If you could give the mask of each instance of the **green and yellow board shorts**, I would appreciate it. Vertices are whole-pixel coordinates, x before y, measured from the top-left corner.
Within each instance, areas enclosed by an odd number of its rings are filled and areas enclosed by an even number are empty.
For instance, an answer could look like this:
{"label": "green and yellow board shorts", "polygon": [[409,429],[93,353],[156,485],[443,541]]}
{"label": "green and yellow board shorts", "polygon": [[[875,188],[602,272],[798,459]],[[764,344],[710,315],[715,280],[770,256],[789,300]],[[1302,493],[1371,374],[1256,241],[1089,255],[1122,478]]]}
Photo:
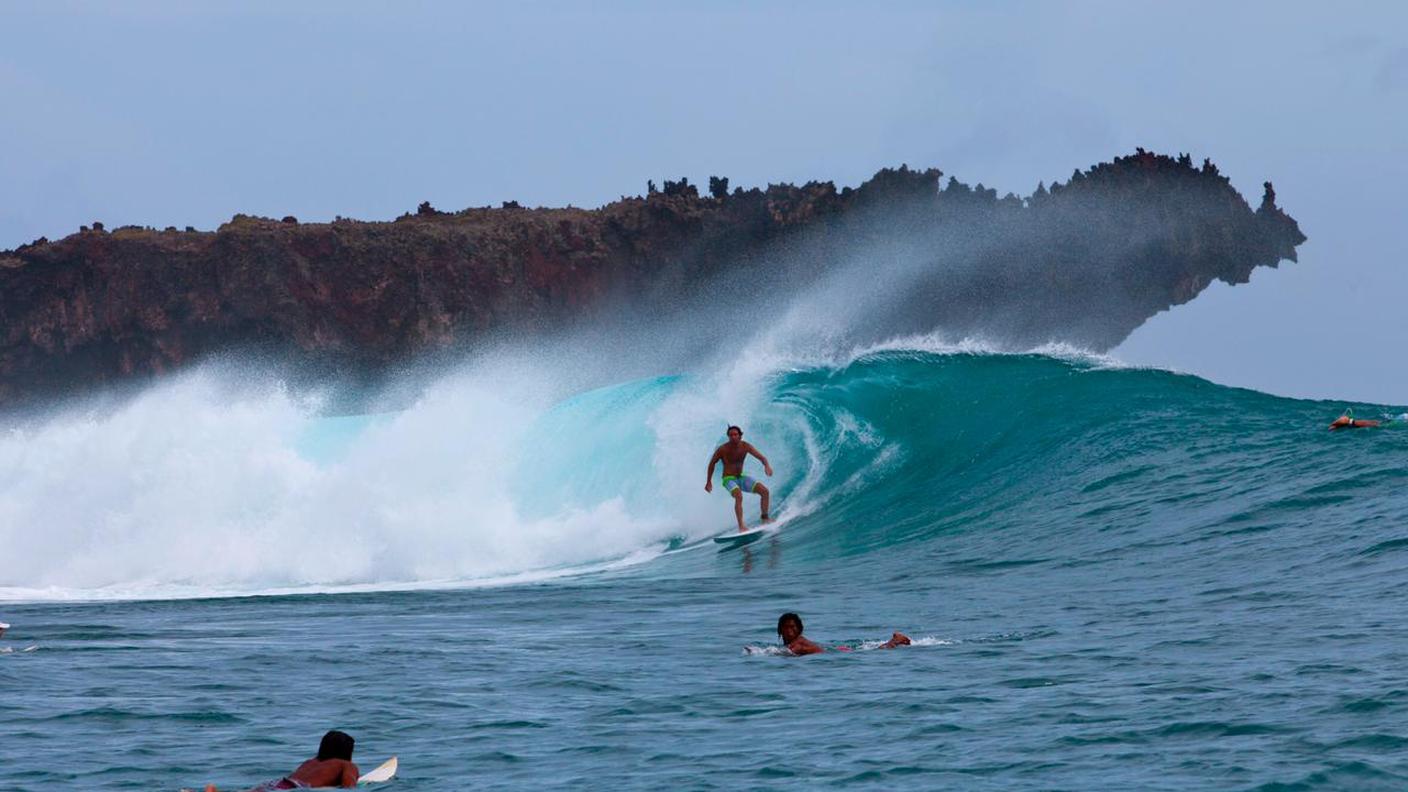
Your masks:
{"label": "green and yellow board shorts", "polygon": [[725,475],[722,480],[722,487],[731,494],[736,490],[740,489],[744,492],[753,493],[758,483],[756,479],[746,475],[738,476],[731,476]]}

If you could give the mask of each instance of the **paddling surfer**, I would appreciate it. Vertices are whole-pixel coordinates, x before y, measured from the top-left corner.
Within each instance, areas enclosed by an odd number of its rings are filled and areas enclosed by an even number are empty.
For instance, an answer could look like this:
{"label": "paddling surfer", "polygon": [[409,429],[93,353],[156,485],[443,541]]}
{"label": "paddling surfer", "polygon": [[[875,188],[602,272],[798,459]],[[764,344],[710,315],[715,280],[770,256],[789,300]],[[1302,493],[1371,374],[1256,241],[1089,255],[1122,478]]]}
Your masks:
{"label": "paddling surfer", "polygon": [[[782,614],[778,621],[777,632],[785,648],[794,655],[806,655],[826,652],[826,648],[806,638],[803,634],[803,624],[798,614],[790,612]],[[902,633],[895,631],[890,640],[876,648],[890,649],[911,644],[911,639]],[[852,651],[850,646],[837,646],[836,651]]]}
{"label": "paddling surfer", "polygon": [[733,496],[735,503],[734,509],[740,534],[746,530],[743,514],[743,492],[755,493],[761,497],[761,523],[772,522],[769,511],[770,492],[766,486],[749,476],[743,475],[743,466],[749,453],[762,462],[765,474],[770,477],[773,471],[767,459],[752,444],[742,441],[742,429],[737,426],[729,426],[727,430],[728,441],[716,449],[708,464],[705,492],[713,492],[712,476],[716,463],[723,462],[723,473],[722,486]]}
{"label": "paddling surfer", "polygon": [[1352,410],[1347,409],[1343,414],[1329,425],[1330,430],[1369,428],[1392,425],[1401,425],[1408,422],[1408,413],[1396,415],[1385,415],[1382,420],[1362,419],[1354,418]]}
{"label": "paddling surfer", "polygon": [[1371,428],[1380,426],[1380,421],[1376,420],[1356,419],[1347,414],[1339,417],[1329,425],[1329,430],[1334,430],[1350,428]]}
{"label": "paddling surfer", "polygon": [[825,648],[806,638],[803,634],[803,622],[796,613],[787,612],[778,619],[777,634],[785,648],[794,655],[803,655],[823,653]]}
{"label": "paddling surfer", "polygon": [[[356,788],[360,773],[358,767],[351,761],[355,740],[349,735],[339,730],[330,730],[323,736],[316,756],[304,762],[292,773],[281,779],[256,786],[248,792],[268,792],[275,790],[314,788]],[[212,784],[206,786],[205,792],[218,792]]]}

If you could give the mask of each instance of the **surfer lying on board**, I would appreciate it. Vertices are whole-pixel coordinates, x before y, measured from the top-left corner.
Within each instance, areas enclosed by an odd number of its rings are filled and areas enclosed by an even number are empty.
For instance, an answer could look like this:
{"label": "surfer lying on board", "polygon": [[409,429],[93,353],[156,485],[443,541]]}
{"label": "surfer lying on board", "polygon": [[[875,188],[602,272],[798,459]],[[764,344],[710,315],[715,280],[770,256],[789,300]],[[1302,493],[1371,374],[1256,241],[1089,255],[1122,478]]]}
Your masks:
{"label": "surfer lying on board", "polygon": [[1382,420],[1354,419],[1352,409],[1347,411],[1329,425],[1330,430],[1362,428],[1371,428],[1391,424],[1399,425],[1408,422],[1408,413],[1395,416],[1387,416]]}
{"label": "surfer lying on board", "polygon": [[712,492],[712,475],[716,463],[723,461],[722,485],[734,497],[736,517],[739,533],[746,531],[743,515],[743,491],[761,495],[761,521],[766,524],[772,521],[769,514],[770,492],[766,486],[749,476],[743,475],[743,468],[747,455],[751,454],[762,462],[765,474],[770,477],[774,473],[766,458],[751,444],[742,441],[742,429],[737,426],[729,426],[727,430],[728,442],[719,446],[709,461],[705,491]]}
{"label": "surfer lying on board", "polygon": [[[796,613],[789,612],[782,614],[778,621],[777,632],[786,649],[795,655],[806,655],[826,652],[825,648],[803,636],[803,622]],[[896,630],[890,640],[877,648],[890,649],[911,644],[911,639]],[[837,646],[836,651],[851,651],[851,647]]]}
{"label": "surfer lying on board", "polygon": [[[316,757],[303,762],[294,772],[283,778],[254,787],[248,792],[268,792],[275,790],[336,787],[351,788],[356,786],[360,774],[358,768],[351,760],[355,740],[349,734],[336,730],[330,730],[323,736]],[[205,792],[218,792],[214,785],[206,785]]]}

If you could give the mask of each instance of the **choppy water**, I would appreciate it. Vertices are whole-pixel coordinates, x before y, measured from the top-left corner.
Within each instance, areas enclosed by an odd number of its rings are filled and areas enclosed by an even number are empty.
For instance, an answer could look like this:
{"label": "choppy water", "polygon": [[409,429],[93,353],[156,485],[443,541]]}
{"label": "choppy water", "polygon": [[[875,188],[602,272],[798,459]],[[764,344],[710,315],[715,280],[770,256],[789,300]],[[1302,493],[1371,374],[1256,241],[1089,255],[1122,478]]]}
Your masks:
{"label": "choppy water", "polygon": [[[894,347],[829,362],[646,380],[575,395],[506,399],[495,388],[459,381],[405,412],[352,420],[313,420],[286,396],[230,404],[195,380],[152,393],[112,413],[14,428],[0,443],[0,541],[6,649],[40,648],[0,655],[0,789],[169,789],[212,781],[233,789],[289,772],[332,726],[352,732],[364,769],[396,753],[403,770],[389,790],[484,788],[765,788],[894,784],[951,789],[1405,789],[1408,781],[1408,431],[1326,432],[1342,405],[1282,399],[1178,375],[1039,355],[953,354]],[[741,423],[775,465],[783,529],[747,550],[719,553],[703,539],[729,526],[727,498],[702,493],[702,469],[727,420]],[[910,633],[916,647],[796,658],[744,649],[769,646],[781,611],[800,611],[810,637],[831,646]]]}

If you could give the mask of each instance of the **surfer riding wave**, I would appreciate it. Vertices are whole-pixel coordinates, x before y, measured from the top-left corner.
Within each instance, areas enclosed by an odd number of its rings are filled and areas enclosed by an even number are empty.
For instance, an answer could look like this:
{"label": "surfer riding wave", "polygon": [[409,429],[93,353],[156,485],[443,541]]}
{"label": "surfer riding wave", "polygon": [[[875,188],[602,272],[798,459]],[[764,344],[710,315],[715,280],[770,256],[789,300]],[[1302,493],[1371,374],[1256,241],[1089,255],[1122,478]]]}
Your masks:
{"label": "surfer riding wave", "polygon": [[734,509],[739,533],[747,531],[744,520],[742,493],[747,492],[761,496],[760,515],[762,524],[772,522],[769,511],[770,492],[766,486],[749,476],[743,475],[743,466],[749,453],[754,456],[763,464],[765,474],[770,477],[773,471],[766,457],[749,443],[742,441],[743,432],[740,427],[734,425],[727,428],[728,441],[717,448],[710,459],[706,476],[705,492],[712,492],[713,487],[712,478],[715,465],[722,460],[723,466],[722,486],[733,496],[735,503]]}

